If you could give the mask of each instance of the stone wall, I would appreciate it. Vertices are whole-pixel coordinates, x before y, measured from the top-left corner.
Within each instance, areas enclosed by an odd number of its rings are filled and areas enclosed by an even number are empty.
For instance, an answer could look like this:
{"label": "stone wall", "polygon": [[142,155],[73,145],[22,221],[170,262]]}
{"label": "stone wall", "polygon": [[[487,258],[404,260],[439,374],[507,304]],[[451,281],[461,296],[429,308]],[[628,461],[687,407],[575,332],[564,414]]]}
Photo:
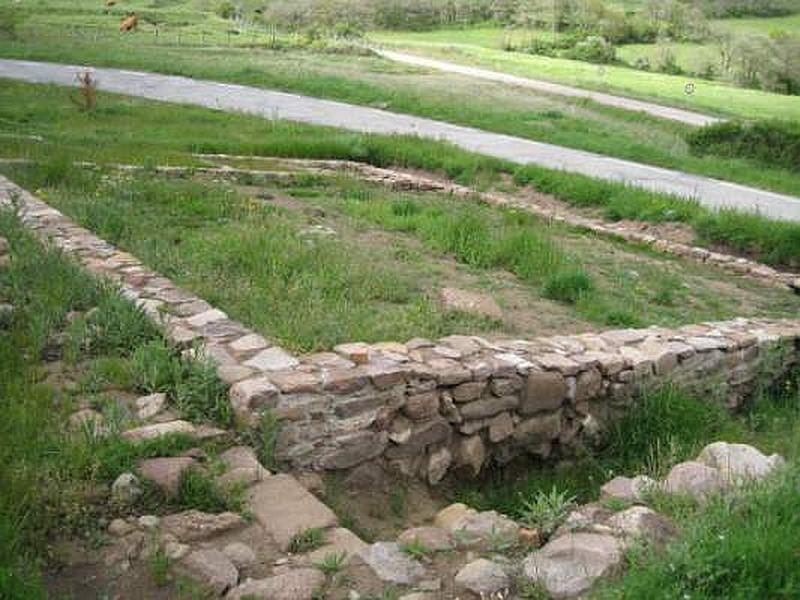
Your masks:
{"label": "stone wall", "polygon": [[292,371],[278,371],[233,385],[231,394],[241,414],[269,406],[283,421],[279,453],[297,468],[342,469],[379,457],[406,474],[423,476],[435,484],[453,469],[475,475],[490,462],[503,463],[524,453],[544,458],[568,454],[584,441],[600,436],[610,421],[629,407],[640,387],[670,378],[683,384],[711,384],[715,392],[733,408],[751,391],[754,377],[761,374],[762,358],[780,343],[784,352],[773,352],[784,368],[798,361],[799,321],[738,320],[689,326],[674,330],[654,328],[521,341],[490,342],[475,336],[453,336],[434,341],[416,339],[404,344],[349,344],[336,347],[333,352],[306,356]]}
{"label": "stone wall", "polygon": [[343,344],[330,351],[297,357],[229,318],[226,314],[142,265],[136,258],[114,248],[30,194],[0,176],[0,206],[16,204],[23,222],[39,236],[73,254],[88,270],[117,282],[124,293],[164,326],[173,343],[187,347],[199,340],[218,365],[219,376],[231,385],[231,402],[239,419],[253,424],[266,409],[282,419],[278,456],[299,469],[348,469],[371,459],[383,460],[407,474],[423,476],[435,484],[453,470],[476,474],[490,462],[503,463],[522,453],[545,457],[567,454],[585,439],[599,436],[608,422],[627,408],[639,386],[671,378],[682,383],[713,383],[717,393],[735,407],[747,393],[766,353],[779,342],[787,349],[781,359],[784,367],[797,361],[800,321],[747,319],[687,326],[676,330],[654,328],[535,339],[491,342],[476,336],[452,336],[434,341],[415,339],[405,343]]}

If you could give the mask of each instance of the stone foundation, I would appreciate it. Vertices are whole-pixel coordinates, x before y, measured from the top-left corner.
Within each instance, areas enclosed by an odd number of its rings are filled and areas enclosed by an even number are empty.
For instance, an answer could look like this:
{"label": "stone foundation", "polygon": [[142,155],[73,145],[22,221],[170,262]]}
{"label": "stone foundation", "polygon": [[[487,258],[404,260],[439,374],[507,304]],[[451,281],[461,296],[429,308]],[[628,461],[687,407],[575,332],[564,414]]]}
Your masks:
{"label": "stone foundation", "polygon": [[688,326],[675,330],[656,328],[523,340],[493,342],[474,336],[452,336],[434,341],[417,339],[405,343],[343,344],[328,352],[296,357],[141,264],[134,256],[121,252],[4,178],[0,178],[0,205],[16,203],[23,222],[41,237],[75,255],[88,270],[117,282],[124,293],[164,326],[171,340],[184,347],[201,340],[209,356],[216,360],[220,377],[231,385],[231,402],[240,421],[253,423],[268,409],[282,420],[277,455],[296,469],[347,469],[370,460],[382,460],[406,474],[421,476],[435,484],[454,470],[477,475],[488,463],[504,463],[524,453],[544,458],[565,455],[601,434],[611,420],[628,408],[640,387],[669,379],[680,383],[709,386],[733,408],[750,392],[754,377],[760,373],[762,360],[775,346],[782,345],[779,368],[797,363],[800,320],[742,319]]}

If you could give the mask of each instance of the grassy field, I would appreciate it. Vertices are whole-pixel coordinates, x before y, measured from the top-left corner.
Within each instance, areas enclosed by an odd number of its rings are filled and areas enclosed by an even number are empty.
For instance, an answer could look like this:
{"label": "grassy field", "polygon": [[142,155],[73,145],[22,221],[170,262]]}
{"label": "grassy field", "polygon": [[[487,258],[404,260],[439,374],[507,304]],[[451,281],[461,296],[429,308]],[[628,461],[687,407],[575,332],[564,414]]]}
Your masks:
{"label": "grassy field", "polygon": [[[347,179],[307,179],[284,186],[251,182],[222,186],[199,181],[170,181],[148,174],[74,173],[48,163],[12,170],[12,177],[107,240],[139,256],[146,263],[258,331],[292,349],[301,351],[322,350],[347,341],[405,340],[419,335],[430,338],[456,333],[523,337],[606,326],[672,325],[751,314],[792,315],[800,306],[800,300],[785,292],[730,277],[691,262],[676,261],[544,223],[525,213],[501,210],[444,197],[394,193]],[[497,299],[506,312],[500,323],[442,310],[436,300],[439,288],[448,286],[485,292]]]}
{"label": "grassy field", "polygon": [[[150,34],[120,38],[117,34],[96,40],[70,36],[56,39],[39,34],[38,14],[19,26],[18,38],[0,40],[0,56],[120,66],[236,82],[330,98],[437,119],[710,176],[788,193],[800,190],[800,175],[748,161],[691,156],[682,137],[688,129],[673,123],[581,101],[574,101],[433,71],[406,68],[376,57],[349,55],[345,61],[339,55],[293,50],[270,50],[265,48],[191,47],[155,44]],[[554,70],[574,67],[573,76],[629,79],[646,85],[656,93],[681,97],[686,82],[680,78],[662,79],[624,69],[608,68],[601,77],[596,67],[568,61]],[[779,97],[743,91],[734,103],[751,114],[769,115],[774,109],[788,118],[800,113],[800,105]],[[526,61],[539,58],[474,48],[458,49],[458,53],[490,53],[491,60],[520,62],[522,72],[531,67]],[[713,95],[715,102],[731,106],[729,88],[701,85],[692,100]]]}
{"label": "grassy field", "polygon": [[[372,34],[377,41],[432,57],[532,78],[617,94],[711,114],[749,119],[761,118],[800,119],[800,98],[734,87],[723,83],[642,71],[620,66],[608,65],[599,66],[579,61],[510,52],[480,45],[468,45],[459,41],[459,31],[452,30],[450,43],[414,42],[415,33],[408,40],[403,32]],[[690,82],[695,84],[694,94],[686,95],[685,86]],[[621,57],[634,60],[636,52],[626,54],[623,47]],[[502,40],[503,30],[497,30],[498,39]],[[656,52],[655,47],[648,47],[648,52]],[[437,32],[440,36],[446,32]],[[687,47],[687,56],[691,50]]]}
{"label": "grassy field", "polygon": [[606,218],[685,223],[695,231],[698,244],[724,247],[782,267],[800,268],[800,225],[772,221],[756,216],[709,212],[696,204],[615,184],[534,167],[522,167],[472,154],[438,142],[409,137],[370,136],[305,125],[267,121],[251,117],[101,94],[97,110],[83,113],[70,101],[69,92],[57,87],[0,82],[0,134],[5,142],[0,147],[0,156],[51,160],[55,155],[75,160],[130,162],[137,164],[198,164],[190,153],[199,152],[307,158],[332,158],[358,160],[379,166],[408,167],[438,172],[456,180],[482,188],[530,186],[578,207],[598,208]]}

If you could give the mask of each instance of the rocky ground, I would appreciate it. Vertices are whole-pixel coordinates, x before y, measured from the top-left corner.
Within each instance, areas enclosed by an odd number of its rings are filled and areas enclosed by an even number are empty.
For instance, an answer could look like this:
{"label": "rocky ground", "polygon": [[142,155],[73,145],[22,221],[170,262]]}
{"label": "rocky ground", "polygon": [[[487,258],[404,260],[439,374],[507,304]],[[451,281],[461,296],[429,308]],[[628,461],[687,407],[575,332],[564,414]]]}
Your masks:
{"label": "rocky ground", "polygon": [[[121,599],[138,586],[125,580],[141,580],[146,565],[159,568],[164,581],[190,581],[210,597],[286,600],[396,598],[403,600],[435,600],[449,598],[524,598],[535,591],[544,597],[571,598],[585,594],[599,578],[613,577],[624,571],[627,551],[643,544],[657,548],[680,533],[670,520],[647,506],[654,494],[673,494],[703,502],[713,494],[734,494],[740,485],[766,477],[784,462],[778,455],[766,456],[751,446],[718,442],[706,446],[695,460],[675,465],[662,482],[645,477],[618,477],[606,483],[598,500],[569,512],[553,531],[529,528],[493,511],[480,512],[458,503],[442,509],[429,523],[403,531],[396,539],[368,543],[342,524],[339,518],[323,501],[326,492],[321,478],[308,474],[271,473],[260,464],[252,448],[236,445],[219,454],[215,480],[222,487],[238,486],[245,489],[242,512],[212,514],[193,509],[160,516],[135,514],[112,520],[107,529],[109,543],[101,549],[101,561],[83,575],[102,569]],[[167,497],[175,494],[181,479],[190,470],[212,471],[203,452],[195,450],[175,456],[141,460],[135,473],[123,473],[112,485],[112,498],[117,504],[135,503],[145,485],[157,485]],[[181,420],[146,423],[125,433],[129,439],[140,440],[174,431],[202,437],[216,432],[200,431]],[[159,419],[161,398],[150,396],[136,400],[151,421]],[[73,418],[84,419],[85,411]]]}

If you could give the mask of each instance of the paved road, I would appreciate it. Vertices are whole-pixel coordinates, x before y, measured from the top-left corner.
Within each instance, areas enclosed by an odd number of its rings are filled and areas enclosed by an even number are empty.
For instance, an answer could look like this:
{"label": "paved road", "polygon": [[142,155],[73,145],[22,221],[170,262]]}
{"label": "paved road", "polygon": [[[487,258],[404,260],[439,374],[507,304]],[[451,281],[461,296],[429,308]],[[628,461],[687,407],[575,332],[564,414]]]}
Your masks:
{"label": "paved road", "polygon": [[627,98],[539,80],[515,76],[510,74],[433,59],[426,58],[399,52],[380,49],[373,49],[387,59],[411,65],[424,67],[512,85],[552,94],[570,97],[586,98],[600,104],[649,114],[661,118],[678,121],[695,126],[701,126],[720,122],[722,119],[694,112]]}
{"label": "paved road", "polygon": [[[572,172],[698,200],[708,207],[730,207],[746,211],[757,211],[772,218],[800,221],[800,198],[769,192],[735,184],[524,139],[376,109],[245,86],[198,80],[182,77],[104,68],[92,69],[102,90],[163,101],[198,105],[226,111],[239,111],[273,119],[283,119],[378,134],[406,134],[447,141],[466,150],[523,164],[535,164],[547,168]],[[39,83],[75,85],[75,74],[87,68],[59,64],[0,59],[0,78],[10,78]]]}

